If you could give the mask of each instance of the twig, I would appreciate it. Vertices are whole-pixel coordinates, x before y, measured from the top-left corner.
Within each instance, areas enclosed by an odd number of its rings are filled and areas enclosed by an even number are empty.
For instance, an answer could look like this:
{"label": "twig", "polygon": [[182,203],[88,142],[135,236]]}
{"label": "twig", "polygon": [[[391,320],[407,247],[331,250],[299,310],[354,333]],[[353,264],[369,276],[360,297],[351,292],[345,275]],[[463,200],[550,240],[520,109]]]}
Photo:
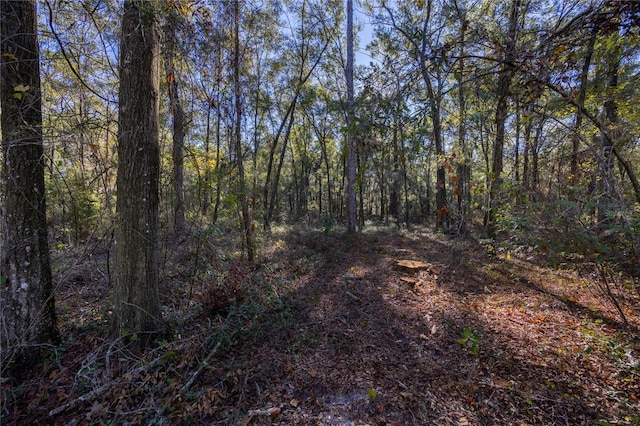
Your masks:
{"label": "twig", "polygon": [[208,355],[206,359],[202,362],[198,368],[192,375],[190,379],[183,386],[180,391],[181,394],[187,392],[197,377],[202,371],[209,363],[209,362],[213,356],[217,351],[221,344],[220,340],[216,345],[211,351]]}
{"label": "twig", "polygon": [[55,416],[69,409],[74,408],[82,403],[91,401],[104,391],[108,389],[111,385],[111,383],[107,383],[99,388],[92,391],[77,398],[54,409],[49,412],[49,416]]}
{"label": "twig", "polygon": [[259,409],[249,410],[242,420],[240,424],[242,426],[248,426],[254,416],[264,416],[273,418],[281,413],[281,409],[278,407],[273,407],[266,409]]}
{"label": "twig", "polygon": [[[55,416],[69,409],[76,407],[82,403],[91,401],[97,397],[103,392],[113,386],[114,382],[108,382],[102,386],[86,394],[84,394],[75,399],[60,406],[50,411],[49,412],[49,416]],[[158,357],[150,362],[135,369],[129,373],[133,376],[139,375],[153,367],[163,360],[163,357]]]}
{"label": "twig", "polygon": [[359,301],[360,301],[360,298],[355,295],[349,291],[346,291],[346,294],[354,300]]}

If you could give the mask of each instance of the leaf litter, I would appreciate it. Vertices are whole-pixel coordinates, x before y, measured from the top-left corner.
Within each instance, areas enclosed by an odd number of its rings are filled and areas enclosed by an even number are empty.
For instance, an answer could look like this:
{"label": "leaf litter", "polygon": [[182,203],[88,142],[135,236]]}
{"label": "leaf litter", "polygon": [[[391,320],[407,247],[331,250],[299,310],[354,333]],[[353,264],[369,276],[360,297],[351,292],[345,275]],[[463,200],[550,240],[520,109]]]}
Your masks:
{"label": "leaf litter", "polygon": [[[205,260],[216,267],[209,271],[190,270],[178,250],[165,266],[163,285],[163,308],[174,334],[140,356],[130,353],[107,334],[107,282],[91,274],[102,260],[97,256],[81,264],[77,258],[57,258],[57,263],[74,262],[73,280],[57,284],[63,343],[53,352],[50,360],[27,372],[21,381],[3,376],[1,424],[125,424],[334,425],[637,424],[640,420],[640,376],[639,301],[631,295],[624,301],[628,325],[620,322],[613,307],[585,288],[584,277],[568,264],[564,269],[550,267],[540,260],[490,254],[475,240],[449,238],[427,232],[378,231],[350,237],[303,231],[273,235],[274,244],[265,244],[260,264],[249,265],[211,255]],[[421,268],[410,272],[395,267],[400,259],[415,261]],[[230,299],[222,302],[211,299],[222,287]]]}

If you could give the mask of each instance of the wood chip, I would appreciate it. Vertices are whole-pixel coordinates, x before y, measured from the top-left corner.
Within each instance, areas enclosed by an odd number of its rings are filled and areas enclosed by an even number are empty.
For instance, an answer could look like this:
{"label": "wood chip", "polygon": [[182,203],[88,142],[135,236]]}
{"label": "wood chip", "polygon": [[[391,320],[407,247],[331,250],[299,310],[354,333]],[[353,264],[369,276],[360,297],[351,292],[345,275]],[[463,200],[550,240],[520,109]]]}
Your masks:
{"label": "wood chip", "polygon": [[419,271],[424,270],[430,269],[430,265],[421,261],[404,259],[402,260],[397,260],[394,269],[403,272],[415,274]]}

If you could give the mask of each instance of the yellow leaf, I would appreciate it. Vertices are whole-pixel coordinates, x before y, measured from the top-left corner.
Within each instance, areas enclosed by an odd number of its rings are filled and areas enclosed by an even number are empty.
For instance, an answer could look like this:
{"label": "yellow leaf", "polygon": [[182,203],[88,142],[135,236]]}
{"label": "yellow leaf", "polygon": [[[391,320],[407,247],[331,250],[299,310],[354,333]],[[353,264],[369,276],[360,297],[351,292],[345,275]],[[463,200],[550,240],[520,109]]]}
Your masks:
{"label": "yellow leaf", "polygon": [[21,84],[14,87],[14,92],[25,92],[29,90],[30,88],[30,86]]}

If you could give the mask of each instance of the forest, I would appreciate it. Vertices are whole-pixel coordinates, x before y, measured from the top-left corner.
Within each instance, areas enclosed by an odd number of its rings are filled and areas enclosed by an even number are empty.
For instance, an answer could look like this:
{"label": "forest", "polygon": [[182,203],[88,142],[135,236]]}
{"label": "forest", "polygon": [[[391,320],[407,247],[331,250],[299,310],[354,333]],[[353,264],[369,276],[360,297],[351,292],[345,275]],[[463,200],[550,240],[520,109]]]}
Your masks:
{"label": "forest", "polygon": [[0,0],[0,100],[2,160],[0,199],[0,424],[98,425],[640,425],[640,33],[640,1],[625,0]]}

